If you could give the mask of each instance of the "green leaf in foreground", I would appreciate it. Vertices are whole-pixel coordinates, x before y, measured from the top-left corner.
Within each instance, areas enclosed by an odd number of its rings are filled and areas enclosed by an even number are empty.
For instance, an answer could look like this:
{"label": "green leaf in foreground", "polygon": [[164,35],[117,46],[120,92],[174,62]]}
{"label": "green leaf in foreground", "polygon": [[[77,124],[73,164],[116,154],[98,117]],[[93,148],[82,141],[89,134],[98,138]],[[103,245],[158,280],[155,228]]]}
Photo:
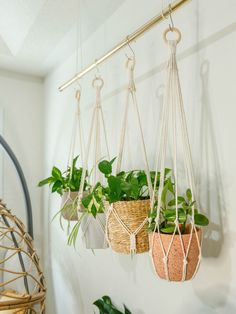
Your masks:
{"label": "green leaf in foreground", "polygon": [[105,175],[108,175],[112,173],[112,163],[106,160],[102,160],[104,161],[101,161],[98,165],[99,170]]}
{"label": "green leaf in foreground", "polygon": [[43,180],[38,183],[38,186],[41,187],[47,184],[49,184],[53,182],[53,178],[51,177],[49,177]]}
{"label": "green leaf in foreground", "polygon": [[175,230],[175,225],[171,224],[167,224],[167,225],[159,230],[163,233],[169,234],[173,234]]}
{"label": "green leaf in foreground", "polygon": [[62,178],[62,174],[60,170],[56,167],[54,166],[52,170],[52,175],[54,178],[61,179]]}
{"label": "green leaf in foreground", "polygon": [[196,225],[203,226],[207,226],[209,224],[209,220],[208,219],[205,215],[198,213],[197,212],[194,216],[194,221]]}

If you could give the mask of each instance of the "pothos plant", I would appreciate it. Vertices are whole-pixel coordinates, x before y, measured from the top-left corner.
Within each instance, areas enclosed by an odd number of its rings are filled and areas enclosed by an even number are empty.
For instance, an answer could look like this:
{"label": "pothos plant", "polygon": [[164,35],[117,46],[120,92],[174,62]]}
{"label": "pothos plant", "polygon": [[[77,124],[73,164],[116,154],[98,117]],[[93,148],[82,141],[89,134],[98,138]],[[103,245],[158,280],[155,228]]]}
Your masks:
{"label": "pothos plant", "polygon": [[[45,185],[49,185],[51,188],[51,192],[53,193],[57,193],[60,195],[67,191],[75,192],[79,191],[82,176],[83,168],[81,167],[78,168],[76,165],[79,156],[77,156],[72,160],[72,165],[67,167],[66,171],[61,171],[58,167],[54,166],[52,169],[51,174],[52,175],[44,179],[38,183],[38,186],[41,187]],[[84,188],[83,186],[84,191],[88,189],[89,186],[87,181],[85,179]]]}
{"label": "pothos plant", "polygon": [[[112,174],[112,165],[115,159],[113,159],[110,161],[104,160],[100,162],[98,166],[100,171],[103,173],[106,179],[107,183],[106,187],[103,188],[103,193],[106,200],[110,203],[121,201],[142,200],[149,199],[150,197],[148,186],[148,182],[147,175],[145,170],[132,170],[127,172],[123,171],[120,172],[115,175]],[[156,174],[155,171],[150,171],[150,179],[153,187],[155,179]],[[165,180],[170,170],[165,168]],[[159,184],[159,178],[160,174],[158,174],[156,187],[158,188]]]}
{"label": "pothos plant", "polygon": [[[51,192],[59,194],[61,196],[66,192],[79,192],[80,187],[82,178],[83,168],[77,166],[77,163],[79,156],[75,156],[70,167],[69,165],[65,171],[60,170],[58,167],[54,166],[51,171],[51,175],[45,179],[44,179],[38,183],[39,188],[48,184],[51,188]],[[78,206],[81,204],[78,204],[78,197],[74,198],[76,199],[72,199],[64,204],[62,208],[58,211],[55,217],[59,214],[61,219],[63,212],[69,211],[69,215],[71,218],[76,211],[77,213]],[[83,188],[84,195],[90,191],[91,187],[87,179],[88,175],[87,169],[85,175],[85,180]],[[68,233],[70,233],[70,223],[68,223]],[[60,222],[62,229],[64,228],[60,218]],[[81,216],[78,220],[80,221]]]}
{"label": "pothos plant", "polygon": [[[94,187],[82,200],[82,204],[88,213],[92,214],[95,219],[97,214],[104,212],[104,200],[110,203],[121,201],[142,200],[147,199],[150,197],[148,189],[148,185],[147,178],[146,174],[144,170],[134,170],[126,172],[122,171],[115,175],[112,174],[113,169],[113,164],[116,158],[114,158],[110,161],[106,160],[99,162],[98,167],[99,171],[103,174],[106,180],[106,184],[104,185],[99,181]],[[78,232],[81,220],[79,220],[74,227],[69,237],[68,244],[75,244],[76,239]],[[155,172],[151,170],[150,175],[152,183],[153,185],[155,178]],[[168,173],[168,170],[165,171]]]}
{"label": "pothos plant", "polygon": [[[176,225],[175,223],[177,219],[182,235],[188,231],[186,227],[191,218],[194,217],[194,224],[200,226],[208,226],[209,222],[208,218],[203,214],[199,213],[196,207],[196,202],[193,198],[191,189],[188,188],[183,195],[179,195],[176,197],[175,189],[175,185],[171,179],[171,172],[168,173],[169,177],[165,181],[161,197],[161,201],[159,223],[159,229],[161,233],[172,234],[176,231]],[[150,232],[157,231],[155,220],[157,216],[157,200],[154,205],[154,209],[149,213],[150,222],[148,228]],[[177,204],[177,213],[176,210],[176,202]]]}
{"label": "pothos plant", "polygon": [[122,312],[119,310],[117,308],[113,303],[110,297],[108,296],[103,296],[103,297],[97,300],[93,303],[99,310],[99,314],[132,314],[126,306],[124,304],[124,312]]}
{"label": "pothos plant", "polygon": [[[144,170],[134,170],[126,172],[122,171],[115,175],[112,174],[112,170],[113,164],[116,158],[114,158],[110,161],[106,160],[101,161],[98,165],[99,171],[104,175],[107,183],[103,186],[99,181],[88,195],[82,199],[82,203],[85,208],[96,218],[97,213],[104,211],[104,199],[110,203],[121,201],[142,200],[150,198],[146,173]],[[155,177],[155,171],[150,171],[151,184],[154,185]],[[170,169],[165,169],[165,183],[168,176]],[[158,189],[160,178],[160,173],[158,173],[157,178],[157,183],[156,185]]]}

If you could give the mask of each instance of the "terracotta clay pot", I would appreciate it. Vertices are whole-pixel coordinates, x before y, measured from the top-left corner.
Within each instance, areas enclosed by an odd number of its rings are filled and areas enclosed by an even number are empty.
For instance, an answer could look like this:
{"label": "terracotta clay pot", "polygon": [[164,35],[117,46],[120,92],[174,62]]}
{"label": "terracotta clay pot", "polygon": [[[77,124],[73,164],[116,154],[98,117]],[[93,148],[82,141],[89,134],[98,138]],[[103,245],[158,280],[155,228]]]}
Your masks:
{"label": "terracotta clay pot", "polygon": [[[150,199],[147,200],[121,201],[113,203],[113,207],[116,211],[119,217],[131,232],[135,232],[138,227],[142,224],[148,215],[150,208]],[[129,234],[125,231],[123,226],[121,225],[112,211],[107,220],[107,227],[108,239],[112,250],[118,253],[130,254],[131,250],[131,240]],[[147,224],[145,224],[137,234],[135,238],[136,246],[136,254],[147,252],[149,249],[149,245],[147,229]]]}
{"label": "terracotta clay pot", "polygon": [[[201,244],[202,230],[196,227],[197,233],[193,232],[188,255],[187,258],[186,274],[184,279],[183,277],[183,273],[184,257],[182,249],[180,235],[178,234],[174,235],[174,238],[168,255],[167,264],[169,280],[172,281],[181,281],[190,280],[194,276],[198,266],[198,262],[200,254],[197,238],[197,236]],[[163,259],[164,257],[163,251],[161,246],[160,237],[162,241],[165,252],[167,252],[173,235],[154,232],[149,235],[150,247],[153,243],[152,252],[152,256],[154,267],[156,272],[160,278],[168,280],[165,272],[164,263]],[[190,227],[188,224],[187,229],[187,233],[181,235],[185,252],[186,252],[189,245],[190,237]]]}

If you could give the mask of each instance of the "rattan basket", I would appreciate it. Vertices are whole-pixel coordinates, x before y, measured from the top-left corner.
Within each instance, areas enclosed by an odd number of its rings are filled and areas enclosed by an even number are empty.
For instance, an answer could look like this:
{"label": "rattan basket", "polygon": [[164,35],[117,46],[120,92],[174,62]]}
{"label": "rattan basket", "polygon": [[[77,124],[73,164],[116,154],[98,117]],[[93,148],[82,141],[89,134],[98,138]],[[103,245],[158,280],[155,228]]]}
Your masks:
{"label": "rattan basket", "polygon": [[[113,203],[113,207],[123,222],[128,228],[133,233],[143,222],[147,218],[150,207],[150,199],[146,200],[128,201],[122,201]],[[112,210],[108,217],[107,222],[107,235],[109,243],[111,247],[115,252],[119,253],[130,254],[130,237],[116,218]],[[149,251],[149,245],[147,229],[147,224],[145,224],[136,236],[136,253],[141,253]]]}
{"label": "rattan basket", "polygon": [[15,216],[11,212],[0,200],[0,313],[15,314],[44,314],[45,312],[45,303],[44,305],[46,291],[44,277],[39,264],[39,259],[35,251],[31,237],[25,230],[24,224]]}

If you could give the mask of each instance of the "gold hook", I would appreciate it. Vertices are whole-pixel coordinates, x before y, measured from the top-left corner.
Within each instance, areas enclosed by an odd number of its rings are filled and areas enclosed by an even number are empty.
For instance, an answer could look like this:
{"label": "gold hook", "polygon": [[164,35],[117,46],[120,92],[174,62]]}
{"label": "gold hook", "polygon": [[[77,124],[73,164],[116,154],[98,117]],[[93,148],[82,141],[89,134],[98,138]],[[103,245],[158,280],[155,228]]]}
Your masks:
{"label": "gold hook", "polygon": [[174,27],[175,29],[172,17],[172,8],[170,3],[169,5],[169,16],[171,24],[169,24],[169,27],[170,31],[173,31]]}
{"label": "gold hook", "polygon": [[[131,48],[129,36],[126,37],[126,42],[128,46],[132,53],[133,57],[132,59],[135,59],[135,53],[132,47]],[[128,60],[129,59],[131,58],[126,54],[125,54]]]}
{"label": "gold hook", "polygon": [[95,78],[99,77],[100,79],[101,76],[100,71],[98,65],[98,60],[96,59],[95,58],[96,70]]}
{"label": "gold hook", "polygon": [[[168,13],[165,14],[167,15],[164,14],[163,5],[162,6],[161,15],[162,13],[162,18],[164,19],[168,19],[169,16],[170,19],[171,24],[169,24],[169,27],[170,31],[173,31],[174,27],[174,25],[172,15],[172,10],[171,3],[169,3],[168,8]],[[163,1],[162,2],[163,4]]]}

